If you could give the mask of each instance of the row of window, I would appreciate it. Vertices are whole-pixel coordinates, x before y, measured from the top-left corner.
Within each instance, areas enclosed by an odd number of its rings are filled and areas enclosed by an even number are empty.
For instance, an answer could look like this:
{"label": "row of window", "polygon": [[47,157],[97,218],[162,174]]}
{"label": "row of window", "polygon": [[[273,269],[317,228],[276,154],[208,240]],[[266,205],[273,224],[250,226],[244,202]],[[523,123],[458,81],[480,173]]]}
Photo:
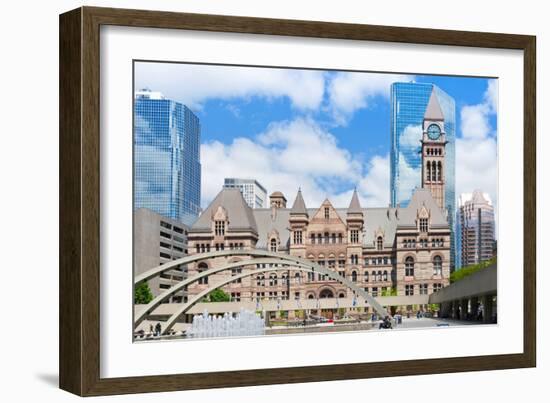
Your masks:
{"label": "row of window", "polygon": [[177,242],[182,243],[184,243],[184,239],[181,237],[175,235],[173,236],[169,233],[162,231],[160,231],[159,236],[166,239],[172,239]]}
{"label": "row of window", "polygon": [[[204,244],[197,244],[195,245],[196,253],[201,253],[210,252],[211,248],[211,245],[207,243],[202,243]],[[244,248],[244,243],[240,242],[242,243],[229,243],[228,246],[230,250],[243,250]],[[223,251],[225,248],[225,244],[223,243],[215,243],[214,247],[216,251]]]}
{"label": "row of window", "polygon": [[[408,284],[406,285],[405,286],[405,295],[407,296],[411,296],[415,295],[415,288],[416,288],[414,284]],[[428,284],[424,283],[425,284],[419,284],[418,287],[418,293],[421,295],[428,295]],[[434,283],[433,286],[433,291],[434,293],[440,290],[443,286],[441,283]]]}
{"label": "row of window", "polygon": [[427,181],[442,181],[442,165],[441,161],[435,162],[437,161],[428,161],[427,164]]}
{"label": "row of window", "polygon": [[187,235],[187,231],[184,231],[184,229],[166,222],[162,221],[160,221],[160,226],[169,230],[172,230],[177,233]]}
{"label": "row of window", "polygon": [[343,234],[341,233],[335,234],[337,233],[328,234],[330,233],[326,232],[323,234],[320,233],[316,234],[310,234],[311,244],[335,244],[337,243],[342,244],[343,242]]}
{"label": "row of window", "polygon": [[[416,239],[412,238],[410,239],[404,239],[403,242],[403,248],[413,249],[417,247],[417,244]],[[431,240],[431,244],[432,248],[439,247],[443,247],[444,245],[444,239],[442,238],[434,238]],[[421,248],[428,248],[429,243],[430,243],[428,239],[426,238],[422,238],[418,240],[418,246]]]}
{"label": "row of window", "polygon": [[431,156],[441,156],[443,152],[443,149],[441,148],[427,148],[426,151],[426,155]]}

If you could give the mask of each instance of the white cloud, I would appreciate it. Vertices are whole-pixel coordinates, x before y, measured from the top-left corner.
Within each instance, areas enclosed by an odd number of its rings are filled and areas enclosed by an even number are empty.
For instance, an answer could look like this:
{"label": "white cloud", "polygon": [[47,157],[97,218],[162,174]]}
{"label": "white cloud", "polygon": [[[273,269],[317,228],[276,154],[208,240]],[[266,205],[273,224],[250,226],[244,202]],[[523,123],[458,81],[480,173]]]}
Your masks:
{"label": "white cloud", "polygon": [[497,159],[498,155],[496,134],[490,124],[490,115],[496,113],[498,102],[498,80],[490,80],[482,104],[464,106],[461,110],[461,120],[462,138],[456,138],[456,192],[457,198],[463,193],[470,193],[477,188],[490,195],[496,212],[498,206],[497,192],[498,164]]}
{"label": "white cloud", "polygon": [[340,124],[346,124],[356,110],[367,107],[378,96],[388,99],[390,94],[390,87],[393,82],[406,82],[413,81],[415,77],[404,75],[357,72],[341,72],[333,75],[328,84],[329,110],[336,122]]}
{"label": "white cloud", "polygon": [[361,181],[358,188],[359,193],[363,207],[385,207],[389,205],[390,197],[390,160],[389,155],[383,156],[374,156],[369,162],[367,166],[367,174]]}
{"label": "white cloud", "polygon": [[306,110],[313,110],[318,108],[323,100],[324,88],[324,73],[320,71],[230,66],[201,65],[170,63],[143,63],[135,64],[136,89],[146,88],[161,92],[167,97],[183,103],[192,108],[199,109],[203,103],[212,98],[224,99],[247,98],[255,96],[271,99],[278,97],[288,97],[295,108]]}
{"label": "white cloud", "polygon": [[399,181],[399,192],[397,195],[397,200],[409,200],[415,188],[420,187],[421,185],[421,167],[414,168],[407,162],[406,158],[403,153],[399,153],[398,163]]}
{"label": "white cloud", "polygon": [[348,207],[353,189],[357,185],[361,200],[367,206],[387,206],[389,198],[389,157],[374,156],[365,166],[359,157],[340,147],[334,136],[320,127],[310,119],[297,119],[293,121],[274,123],[254,140],[243,138],[235,138],[231,144],[223,144],[217,141],[201,145],[202,181],[202,203],[204,208],[221,189],[225,177],[255,178],[271,192],[278,190],[283,192],[292,206],[298,188],[302,189],[306,204],[313,207],[318,206],[327,196],[336,207]]}
{"label": "white cloud", "polygon": [[399,143],[401,147],[410,149],[415,147],[420,148],[421,147],[422,131],[422,125],[407,125],[404,130],[402,134],[399,139]]}

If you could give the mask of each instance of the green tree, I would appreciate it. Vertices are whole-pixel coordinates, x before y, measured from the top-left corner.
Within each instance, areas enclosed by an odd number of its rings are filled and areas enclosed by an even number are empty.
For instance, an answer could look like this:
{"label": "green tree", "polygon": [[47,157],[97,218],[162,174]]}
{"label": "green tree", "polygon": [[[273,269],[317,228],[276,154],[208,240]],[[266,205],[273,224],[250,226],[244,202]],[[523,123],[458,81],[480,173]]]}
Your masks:
{"label": "green tree", "polygon": [[473,265],[457,269],[451,274],[450,278],[451,284],[462,279],[478,271],[483,269],[496,263],[496,257],[493,257],[492,259]]}
{"label": "green tree", "polygon": [[206,296],[205,301],[206,302],[227,302],[231,300],[230,295],[225,292],[221,289],[215,289]]}
{"label": "green tree", "polygon": [[395,287],[392,287],[392,288],[384,290],[382,290],[381,295],[382,296],[397,296],[397,291]]}
{"label": "green tree", "polygon": [[134,303],[137,304],[147,304],[152,301],[153,297],[152,293],[147,283],[147,282],[144,281],[135,286],[134,291]]}

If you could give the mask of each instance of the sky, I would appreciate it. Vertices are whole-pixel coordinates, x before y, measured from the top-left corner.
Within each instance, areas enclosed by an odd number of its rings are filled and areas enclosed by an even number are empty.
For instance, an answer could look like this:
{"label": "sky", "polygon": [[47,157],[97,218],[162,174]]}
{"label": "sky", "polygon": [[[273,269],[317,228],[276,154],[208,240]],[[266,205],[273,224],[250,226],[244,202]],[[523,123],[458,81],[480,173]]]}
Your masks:
{"label": "sky", "polygon": [[375,73],[167,63],[135,62],[135,88],[162,92],[165,97],[185,104],[199,117],[201,125],[202,207],[206,207],[221,189],[225,177],[256,178],[270,193],[276,190],[282,191],[291,205],[300,187],[307,206],[318,206],[327,197],[335,207],[348,207],[353,190],[357,189],[363,207],[384,207],[389,205],[390,170],[389,159],[390,133],[390,84],[399,81],[433,83],[453,97],[456,103],[456,196],[479,189],[488,194],[497,209],[497,122],[498,80],[483,78]]}

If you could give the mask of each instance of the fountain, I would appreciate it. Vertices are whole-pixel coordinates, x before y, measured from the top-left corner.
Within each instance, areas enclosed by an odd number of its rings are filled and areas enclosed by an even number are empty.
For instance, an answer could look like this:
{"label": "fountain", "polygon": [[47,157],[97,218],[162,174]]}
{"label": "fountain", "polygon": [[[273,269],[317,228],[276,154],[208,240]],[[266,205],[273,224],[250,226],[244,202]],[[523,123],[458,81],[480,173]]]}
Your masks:
{"label": "fountain", "polygon": [[192,325],[186,334],[192,338],[228,337],[241,336],[246,336],[265,335],[264,321],[261,316],[252,311],[241,309],[235,317],[226,312],[223,316],[215,315],[217,316],[209,315],[207,310],[205,309],[202,315],[196,315],[193,319]]}

